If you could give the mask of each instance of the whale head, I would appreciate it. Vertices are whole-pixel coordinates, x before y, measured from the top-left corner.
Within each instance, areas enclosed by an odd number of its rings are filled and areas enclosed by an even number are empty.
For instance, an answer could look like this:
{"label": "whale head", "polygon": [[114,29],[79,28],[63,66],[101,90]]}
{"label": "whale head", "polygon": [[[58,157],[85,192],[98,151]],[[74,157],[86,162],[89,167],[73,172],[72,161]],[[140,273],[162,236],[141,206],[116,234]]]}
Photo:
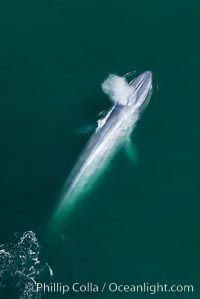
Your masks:
{"label": "whale head", "polygon": [[107,94],[114,104],[117,104],[126,106],[130,106],[135,104],[142,105],[148,97],[152,90],[152,72],[150,71],[146,71],[136,77],[130,82],[127,81],[127,73],[126,75],[122,77],[114,74],[110,74],[106,80],[102,83],[102,90]]}
{"label": "whale head", "polygon": [[112,74],[110,74],[106,80],[102,83],[102,87],[103,91],[107,94],[115,105],[121,105],[129,108],[129,110],[134,111],[140,113],[144,110],[148,103],[150,99],[152,92],[152,71],[146,71],[136,77],[130,82],[127,81],[127,75],[122,77]]}
{"label": "whale head", "polygon": [[139,112],[137,113],[141,114],[147,106],[151,97],[153,89],[152,80],[152,72],[150,71],[146,71],[141,74],[133,79],[129,84],[129,88],[130,87],[132,91],[127,100],[127,106],[128,106],[135,112]]}

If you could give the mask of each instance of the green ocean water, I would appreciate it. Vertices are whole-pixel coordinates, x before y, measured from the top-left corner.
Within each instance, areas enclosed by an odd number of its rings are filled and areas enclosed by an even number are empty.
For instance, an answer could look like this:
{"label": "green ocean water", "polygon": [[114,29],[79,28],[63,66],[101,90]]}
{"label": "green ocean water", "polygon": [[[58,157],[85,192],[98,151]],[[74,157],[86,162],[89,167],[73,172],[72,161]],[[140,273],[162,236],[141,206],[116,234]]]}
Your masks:
{"label": "green ocean water", "polygon": [[[200,298],[200,220],[199,216],[200,202],[199,180],[200,162],[200,120],[199,116],[200,102],[199,85],[200,75],[200,5],[199,1],[129,1],[110,0],[78,1],[19,1],[9,0],[0,4],[0,187],[1,208],[0,213],[0,243],[8,242],[16,232],[22,233],[32,229],[37,235],[43,248],[43,255],[55,272],[52,281],[65,283],[82,282],[131,284],[142,283],[195,284],[194,294],[157,294],[156,298]],[[133,142],[138,154],[138,163],[134,166],[122,151],[115,157],[109,168],[90,194],[74,210],[71,222],[65,229],[65,238],[53,238],[48,230],[48,225],[60,191],[70,171],[90,136],[77,134],[78,129],[96,123],[98,113],[110,106],[110,100],[101,92],[101,82],[111,73],[122,75],[133,70],[139,71],[152,70],[154,80],[154,92],[149,105],[132,136]],[[92,293],[48,294],[45,298],[119,298],[147,298],[153,296],[148,294],[112,293]],[[8,291],[4,298],[15,298]]]}

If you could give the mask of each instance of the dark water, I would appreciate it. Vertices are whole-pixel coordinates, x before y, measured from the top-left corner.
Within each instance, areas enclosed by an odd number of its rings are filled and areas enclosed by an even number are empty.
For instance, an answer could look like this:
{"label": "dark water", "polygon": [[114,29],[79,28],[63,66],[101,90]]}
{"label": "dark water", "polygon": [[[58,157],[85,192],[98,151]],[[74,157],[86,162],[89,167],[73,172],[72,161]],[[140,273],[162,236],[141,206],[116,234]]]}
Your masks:
{"label": "dark water", "polygon": [[[0,213],[1,243],[9,241],[15,232],[35,231],[43,247],[43,253],[54,271],[54,281],[73,282],[113,282],[132,284],[147,282],[152,283],[186,284],[193,283],[196,287],[194,294],[158,294],[156,298],[199,298],[200,286],[200,222],[199,217],[200,201],[199,181],[200,159],[200,121],[199,115],[200,103],[199,84],[200,76],[199,1],[108,1],[104,0],[86,1],[19,1],[9,0],[0,3],[0,188],[1,208]],[[48,224],[59,192],[70,170],[89,137],[75,134],[79,128],[95,123],[97,114],[111,105],[99,86],[109,73],[123,74],[133,70],[142,71],[147,69],[152,70],[156,87],[150,103],[132,136],[139,158],[137,166],[130,163],[124,152],[119,153],[104,176],[95,188],[74,212],[72,221],[65,230],[65,241],[59,237],[55,242],[49,235]],[[145,298],[151,296],[146,294],[117,293],[113,294],[104,293],[101,298]],[[95,298],[101,295],[93,293],[71,295],[52,294],[50,298]],[[5,298],[14,298],[8,292]]]}

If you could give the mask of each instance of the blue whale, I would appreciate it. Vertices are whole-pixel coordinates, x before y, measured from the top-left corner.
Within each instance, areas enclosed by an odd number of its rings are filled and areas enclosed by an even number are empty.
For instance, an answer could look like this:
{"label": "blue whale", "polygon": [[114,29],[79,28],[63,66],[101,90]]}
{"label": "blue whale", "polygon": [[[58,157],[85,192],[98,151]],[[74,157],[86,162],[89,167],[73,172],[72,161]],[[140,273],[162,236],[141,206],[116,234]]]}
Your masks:
{"label": "blue whale", "polygon": [[56,220],[66,217],[68,212],[81,196],[91,188],[105,169],[116,152],[130,141],[131,134],[148,103],[152,94],[152,74],[149,70],[141,74],[128,83],[125,77],[121,77],[114,75],[110,75],[106,81],[102,85],[103,91],[109,95],[113,103],[113,104],[107,113],[103,118],[98,120],[98,124],[94,133],[90,138],[86,146],[70,174],[65,184],[61,194],[59,202],[54,214]]}

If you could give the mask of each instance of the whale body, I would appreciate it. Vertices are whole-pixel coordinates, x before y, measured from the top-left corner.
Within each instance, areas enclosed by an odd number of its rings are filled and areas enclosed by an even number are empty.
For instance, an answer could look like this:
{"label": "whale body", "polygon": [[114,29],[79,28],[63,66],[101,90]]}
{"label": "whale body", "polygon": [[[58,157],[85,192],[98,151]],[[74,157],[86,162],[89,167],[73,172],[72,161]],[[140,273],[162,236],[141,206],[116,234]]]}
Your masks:
{"label": "whale body", "polygon": [[146,71],[135,78],[129,83],[127,82],[125,77],[121,77],[114,75],[110,75],[106,81],[102,85],[103,91],[108,94],[113,102],[112,106],[104,117],[98,120],[98,125],[94,133],[90,138],[80,157],[72,170],[65,184],[60,196],[58,205],[54,215],[56,219],[61,219],[62,217],[67,215],[67,213],[77,201],[80,196],[87,192],[94,184],[106,168],[114,154],[130,140],[131,134],[148,103],[152,94],[152,74],[150,71]]}

